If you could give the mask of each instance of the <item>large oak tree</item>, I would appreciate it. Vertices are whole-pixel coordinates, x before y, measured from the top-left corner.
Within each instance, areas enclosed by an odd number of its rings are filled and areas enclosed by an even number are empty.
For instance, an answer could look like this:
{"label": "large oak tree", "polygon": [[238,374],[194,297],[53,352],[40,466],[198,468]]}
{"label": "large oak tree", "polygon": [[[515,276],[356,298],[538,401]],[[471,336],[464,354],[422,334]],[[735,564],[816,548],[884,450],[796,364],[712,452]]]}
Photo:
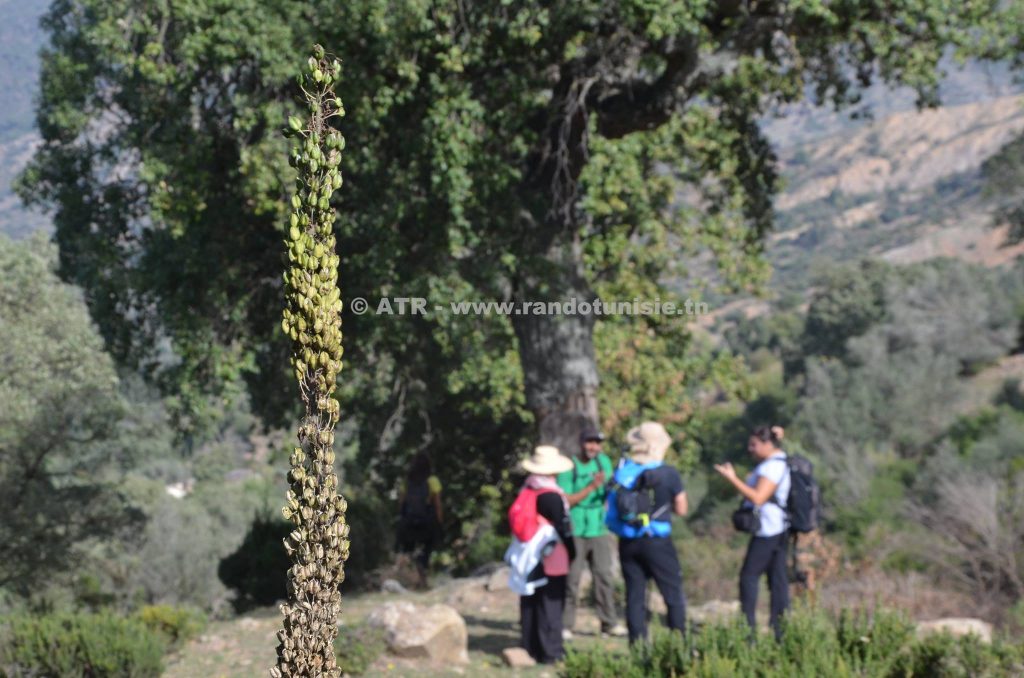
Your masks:
{"label": "large oak tree", "polygon": [[[182,427],[200,425],[203,399],[247,386],[264,413],[280,419],[289,400],[285,339],[275,328],[282,291],[280,249],[289,177],[278,132],[292,101],[291,67],[312,41],[327,45],[346,60],[340,90],[350,111],[342,128],[350,144],[339,237],[343,283],[351,296],[422,296],[441,304],[453,298],[564,300],[602,295],[679,297],[693,262],[704,256],[717,264],[715,279],[733,287],[755,284],[764,279],[761,248],[777,183],[773,154],[757,123],[765,115],[805,96],[838,107],[856,105],[858,89],[880,79],[913,87],[924,106],[937,101],[940,59],[951,50],[962,52],[995,27],[1009,4],[995,0],[584,0],[577,2],[319,0],[56,0],[44,22],[52,42],[44,52],[39,124],[44,139],[23,181],[23,196],[54,208],[62,275],[82,285],[108,345],[123,361],[153,366],[178,402]],[[484,416],[492,441],[501,441],[532,415],[543,436],[566,445],[581,415],[598,415],[595,329],[609,356],[652,359],[662,377],[650,387],[671,394],[682,350],[664,337],[687,338],[680,319],[521,315],[509,319],[346,316],[353,370],[348,388],[365,407],[378,448],[385,449],[399,419],[410,421],[425,445],[438,433],[437,422],[414,423],[438,401],[468,414],[453,425],[474,428],[474,407],[484,404],[501,414]],[[617,384],[631,378],[620,362],[606,362]],[[502,360],[517,352],[519,368],[507,369]],[[650,412],[650,402],[637,402],[634,415]]]}

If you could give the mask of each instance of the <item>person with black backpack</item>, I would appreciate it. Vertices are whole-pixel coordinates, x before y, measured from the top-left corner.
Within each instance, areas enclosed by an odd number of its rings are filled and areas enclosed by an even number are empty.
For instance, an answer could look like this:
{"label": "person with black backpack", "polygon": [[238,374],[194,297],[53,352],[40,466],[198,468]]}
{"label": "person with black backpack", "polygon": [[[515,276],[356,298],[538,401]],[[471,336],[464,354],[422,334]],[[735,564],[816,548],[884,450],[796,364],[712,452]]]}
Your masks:
{"label": "person with black backpack", "polygon": [[673,515],[684,516],[688,509],[687,497],[678,469],[663,462],[672,440],[663,425],[656,422],[645,422],[627,433],[631,454],[620,462],[613,476],[608,497],[606,524],[619,538],[619,557],[626,590],[626,615],[630,645],[647,637],[647,617],[646,598],[648,581],[653,578],[665,602],[669,629],[685,632],[686,606],[680,562],[671,536]]}
{"label": "person with black backpack", "polygon": [[771,599],[770,610],[770,624],[777,638],[781,637],[781,617],[788,610],[790,602],[789,583],[786,558],[790,529],[790,521],[787,511],[793,479],[787,454],[779,447],[784,433],[782,428],[762,426],[754,429],[748,441],[748,450],[758,464],[745,481],[739,478],[731,463],[717,464],[713,467],[744,497],[741,506],[733,515],[734,528],[752,534],[740,574],[739,589],[741,606],[753,634],[755,627],[755,616],[761,575],[767,575]]}
{"label": "person with black backpack", "polygon": [[398,552],[404,554],[415,554],[414,559],[421,588],[426,588],[429,562],[435,543],[439,536],[443,515],[441,500],[441,483],[433,473],[431,460],[427,454],[421,452],[415,456],[408,472],[404,489],[400,498],[400,514],[398,528]]}

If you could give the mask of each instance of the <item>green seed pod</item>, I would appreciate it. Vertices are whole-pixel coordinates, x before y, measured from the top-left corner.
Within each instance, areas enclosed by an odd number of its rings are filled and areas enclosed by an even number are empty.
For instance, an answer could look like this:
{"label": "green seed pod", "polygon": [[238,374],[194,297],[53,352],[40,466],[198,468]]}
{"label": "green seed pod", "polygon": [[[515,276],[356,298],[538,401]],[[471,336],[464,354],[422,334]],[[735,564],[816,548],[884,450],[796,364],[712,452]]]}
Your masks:
{"label": "green seed pod", "polygon": [[298,132],[302,129],[303,125],[302,120],[296,116],[290,116],[288,120],[289,127],[294,131]]}
{"label": "green seed pod", "polygon": [[344,510],[346,504],[337,493],[338,477],[333,473],[335,428],[340,418],[340,405],[334,397],[339,369],[341,296],[337,286],[339,257],[334,253],[335,239],[331,229],[337,217],[329,202],[344,181],[338,169],[345,138],[325,123],[329,117],[345,113],[341,100],[335,97],[332,85],[340,76],[340,62],[327,59],[322,46],[314,46],[303,83],[307,90],[308,119],[288,119],[288,134],[295,137],[295,148],[288,160],[297,170],[295,193],[291,197],[295,212],[289,216],[286,246],[289,269],[285,276],[287,305],[280,324],[293,343],[291,362],[307,412],[297,431],[301,444],[291,453],[287,504],[281,513],[297,527],[285,541],[285,550],[293,564],[288,571],[288,600],[281,608],[286,621],[278,636],[278,664],[270,673],[277,678],[304,678],[315,673],[325,678],[340,678],[340,670],[333,652],[340,598],[338,586],[345,580],[343,566],[349,550]]}

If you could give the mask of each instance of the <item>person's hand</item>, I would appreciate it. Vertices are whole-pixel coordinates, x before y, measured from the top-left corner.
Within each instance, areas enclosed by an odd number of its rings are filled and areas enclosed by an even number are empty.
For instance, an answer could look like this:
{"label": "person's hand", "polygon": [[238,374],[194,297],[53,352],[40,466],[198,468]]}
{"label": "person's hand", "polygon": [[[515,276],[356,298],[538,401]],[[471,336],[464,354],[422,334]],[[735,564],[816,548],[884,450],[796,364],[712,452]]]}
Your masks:
{"label": "person's hand", "polygon": [[602,470],[593,475],[591,486],[595,489],[600,488],[605,482],[605,474]]}
{"label": "person's hand", "polygon": [[714,469],[724,477],[729,480],[732,481],[737,479],[737,474],[731,463],[727,462],[723,464],[715,464]]}
{"label": "person's hand", "polygon": [[776,425],[771,427],[771,431],[780,442],[784,437],[784,427]]}

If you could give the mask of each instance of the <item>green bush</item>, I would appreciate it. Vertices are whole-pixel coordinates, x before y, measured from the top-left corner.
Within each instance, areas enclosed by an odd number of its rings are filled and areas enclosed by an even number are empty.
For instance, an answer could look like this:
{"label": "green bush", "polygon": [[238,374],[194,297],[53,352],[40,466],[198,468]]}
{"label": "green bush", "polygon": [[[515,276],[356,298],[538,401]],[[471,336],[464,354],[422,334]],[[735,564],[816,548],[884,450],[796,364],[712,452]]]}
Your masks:
{"label": "green bush", "polygon": [[49,678],[157,678],[162,672],[162,657],[168,646],[160,634],[150,629],[140,619],[120,617],[109,612],[86,614],[66,613],[34,616],[20,615],[6,618],[0,625],[0,676],[45,676]]}
{"label": "green bush", "polygon": [[355,625],[350,627],[344,626],[339,630],[339,635],[335,645],[335,651],[339,667],[345,675],[362,675],[383,653],[386,647],[383,629],[363,625]]}
{"label": "green bush", "polygon": [[236,612],[243,612],[258,607],[272,605],[276,602],[287,598],[286,574],[291,564],[282,542],[291,532],[291,525],[280,518],[267,515],[257,515],[242,543],[237,550],[223,559],[218,566],[218,575],[223,584],[236,592],[236,598],[232,601]]}
{"label": "green bush", "polygon": [[894,678],[950,678],[1019,676],[1024,670],[1022,647],[999,641],[987,645],[975,637],[955,638],[948,635],[935,635],[919,640],[915,637],[913,624],[901,615],[881,612],[872,617],[844,613],[836,621],[817,611],[798,610],[789,616],[782,642],[776,642],[767,635],[760,636],[752,643],[749,630],[741,620],[707,627],[686,637],[657,628],[650,643],[636,645],[627,653],[598,648],[569,652],[561,675],[565,678],[631,678],[635,676],[756,676],[766,678],[782,678],[790,676],[864,676]]}
{"label": "green bush", "polygon": [[149,629],[161,635],[169,646],[176,646],[196,636],[203,631],[206,625],[206,617],[202,612],[189,608],[166,605],[150,605],[140,609],[136,616]]}

